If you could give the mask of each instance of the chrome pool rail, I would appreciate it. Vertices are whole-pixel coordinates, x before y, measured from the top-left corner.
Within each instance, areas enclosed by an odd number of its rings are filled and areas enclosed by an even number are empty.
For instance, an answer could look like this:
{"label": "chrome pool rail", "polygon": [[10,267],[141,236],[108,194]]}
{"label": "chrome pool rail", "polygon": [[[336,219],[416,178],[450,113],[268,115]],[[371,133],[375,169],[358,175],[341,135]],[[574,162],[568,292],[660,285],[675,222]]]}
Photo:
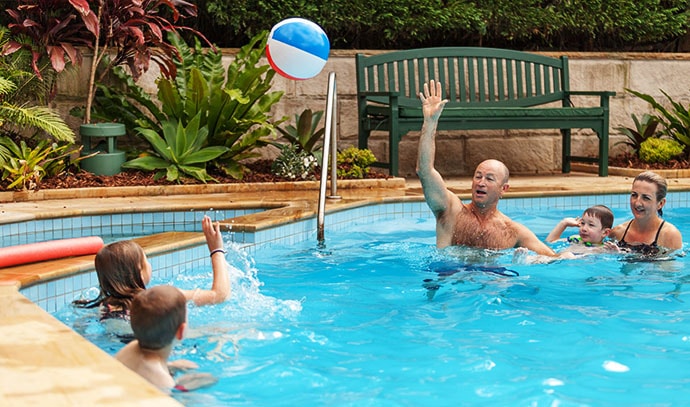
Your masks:
{"label": "chrome pool rail", "polygon": [[[337,112],[337,93],[336,76],[335,72],[329,72],[326,107],[325,128],[323,147],[322,169],[320,183],[319,198],[317,210],[317,239],[319,243],[323,243],[325,239],[324,235],[325,221],[325,207],[326,197],[329,199],[341,199],[337,194],[337,124],[336,116]],[[331,179],[331,191],[330,195],[326,196],[326,185],[328,177],[328,173],[329,155],[330,157]]]}

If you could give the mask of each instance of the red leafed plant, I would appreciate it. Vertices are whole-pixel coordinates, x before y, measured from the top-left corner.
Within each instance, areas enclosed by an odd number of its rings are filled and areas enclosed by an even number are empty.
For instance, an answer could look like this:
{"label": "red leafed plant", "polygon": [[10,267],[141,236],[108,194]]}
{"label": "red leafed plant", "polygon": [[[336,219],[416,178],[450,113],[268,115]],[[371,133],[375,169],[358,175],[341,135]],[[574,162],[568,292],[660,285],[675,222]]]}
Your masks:
{"label": "red leafed plant", "polygon": [[[84,123],[89,123],[96,82],[100,82],[113,67],[127,64],[134,81],[148,70],[151,59],[159,66],[162,76],[173,77],[177,74],[174,59],[179,57],[176,48],[165,41],[167,32],[189,31],[208,42],[200,32],[179,24],[183,18],[197,16],[196,6],[183,0],[19,0],[15,9],[6,10],[15,22],[8,25],[15,38],[2,50],[5,55],[23,47],[31,50],[33,57],[33,69],[40,76],[39,61],[46,56],[55,72],[61,72],[68,63],[81,64],[82,58],[79,46],[91,47],[94,55],[90,73]],[[96,80],[96,72],[104,58],[107,63],[102,67]]]}

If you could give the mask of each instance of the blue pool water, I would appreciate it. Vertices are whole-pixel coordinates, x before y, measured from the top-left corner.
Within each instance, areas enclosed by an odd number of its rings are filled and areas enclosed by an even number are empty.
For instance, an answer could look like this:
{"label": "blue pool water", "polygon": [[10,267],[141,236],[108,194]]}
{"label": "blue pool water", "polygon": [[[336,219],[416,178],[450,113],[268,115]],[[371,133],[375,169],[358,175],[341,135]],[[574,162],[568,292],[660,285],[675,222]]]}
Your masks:
{"label": "blue pool water", "polygon": [[[687,307],[690,273],[688,257],[675,257],[668,261],[640,262],[612,253],[546,264],[524,264],[513,259],[513,251],[450,250],[440,252],[435,248],[434,221],[426,217],[358,224],[329,234],[324,248],[311,241],[259,250],[252,254],[232,245],[228,255],[233,291],[232,299],[222,305],[189,308],[189,335],[176,345],[171,359],[191,359],[220,379],[216,386],[174,396],[184,404],[206,406],[459,406],[666,406],[683,404],[690,400],[690,311]],[[64,307],[54,315],[112,355],[123,345],[107,335],[96,321],[96,311]],[[561,217],[580,215],[581,210],[531,212],[516,210],[507,213],[544,237]],[[152,284],[172,283],[183,288],[210,285],[210,267],[200,267],[169,280],[153,279]],[[690,209],[674,208],[665,215],[690,239]],[[488,273],[476,267],[463,270],[464,263],[517,271],[517,278]],[[628,218],[628,208],[615,210],[616,224]],[[441,277],[454,267],[462,272]]]}

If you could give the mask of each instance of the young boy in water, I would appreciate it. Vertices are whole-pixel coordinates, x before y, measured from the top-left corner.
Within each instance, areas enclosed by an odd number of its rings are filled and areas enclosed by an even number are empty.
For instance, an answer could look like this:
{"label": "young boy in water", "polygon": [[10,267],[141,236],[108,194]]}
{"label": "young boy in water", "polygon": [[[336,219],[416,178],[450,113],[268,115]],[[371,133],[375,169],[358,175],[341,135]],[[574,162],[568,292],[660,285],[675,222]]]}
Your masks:
{"label": "young boy in water", "polygon": [[[613,250],[614,243],[603,241],[610,235],[614,219],[614,215],[610,209],[603,205],[595,205],[585,210],[581,217],[574,218],[568,217],[561,220],[547,236],[546,241],[550,243],[560,240],[567,240],[572,246],[566,251],[575,252],[608,251]],[[570,236],[565,239],[559,239],[567,227],[579,227],[579,234]]]}
{"label": "young boy in water", "polygon": [[135,340],[129,343],[115,355],[116,359],[157,387],[165,391],[177,390],[182,391],[188,391],[213,384],[218,380],[210,374],[188,374],[181,376],[176,382],[171,373],[171,367],[181,369],[196,368],[196,364],[186,361],[179,361],[168,363],[174,340],[183,338],[186,327],[186,300],[184,294],[178,289],[172,286],[162,285],[143,290],[134,297],[130,309],[131,325]]}

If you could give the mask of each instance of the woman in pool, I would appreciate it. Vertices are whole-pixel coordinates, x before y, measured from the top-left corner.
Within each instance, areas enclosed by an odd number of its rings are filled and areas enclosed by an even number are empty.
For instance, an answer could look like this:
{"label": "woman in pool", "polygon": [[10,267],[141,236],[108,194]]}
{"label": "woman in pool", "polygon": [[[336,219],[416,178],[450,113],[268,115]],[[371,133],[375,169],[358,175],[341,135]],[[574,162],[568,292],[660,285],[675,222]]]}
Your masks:
{"label": "woman in pool", "polygon": [[617,226],[612,229],[610,236],[618,241],[618,246],[623,250],[652,256],[658,254],[665,249],[675,250],[681,249],[683,245],[681,232],[672,224],[662,219],[662,209],[666,202],[667,182],[663,177],[651,171],[647,171],[639,174],[633,181],[630,199],[630,207],[634,218]]}
{"label": "woman in pool", "polygon": [[[124,328],[129,331],[129,309],[134,296],[145,289],[151,278],[152,270],[142,247],[134,241],[125,240],[111,243],[100,249],[95,258],[95,265],[100,287],[100,292],[97,298],[90,300],[77,300],[74,304],[86,308],[101,307],[101,322],[112,322],[119,326],[118,321],[125,321]],[[213,224],[209,216],[203,216],[202,227],[210,253],[213,272],[213,281],[211,289],[181,290],[187,301],[192,301],[197,305],[215,304],[222,302],[229,296],[230,288],[225,252],[219,222]],[[113,327],[116,332],[122,328]]]}

